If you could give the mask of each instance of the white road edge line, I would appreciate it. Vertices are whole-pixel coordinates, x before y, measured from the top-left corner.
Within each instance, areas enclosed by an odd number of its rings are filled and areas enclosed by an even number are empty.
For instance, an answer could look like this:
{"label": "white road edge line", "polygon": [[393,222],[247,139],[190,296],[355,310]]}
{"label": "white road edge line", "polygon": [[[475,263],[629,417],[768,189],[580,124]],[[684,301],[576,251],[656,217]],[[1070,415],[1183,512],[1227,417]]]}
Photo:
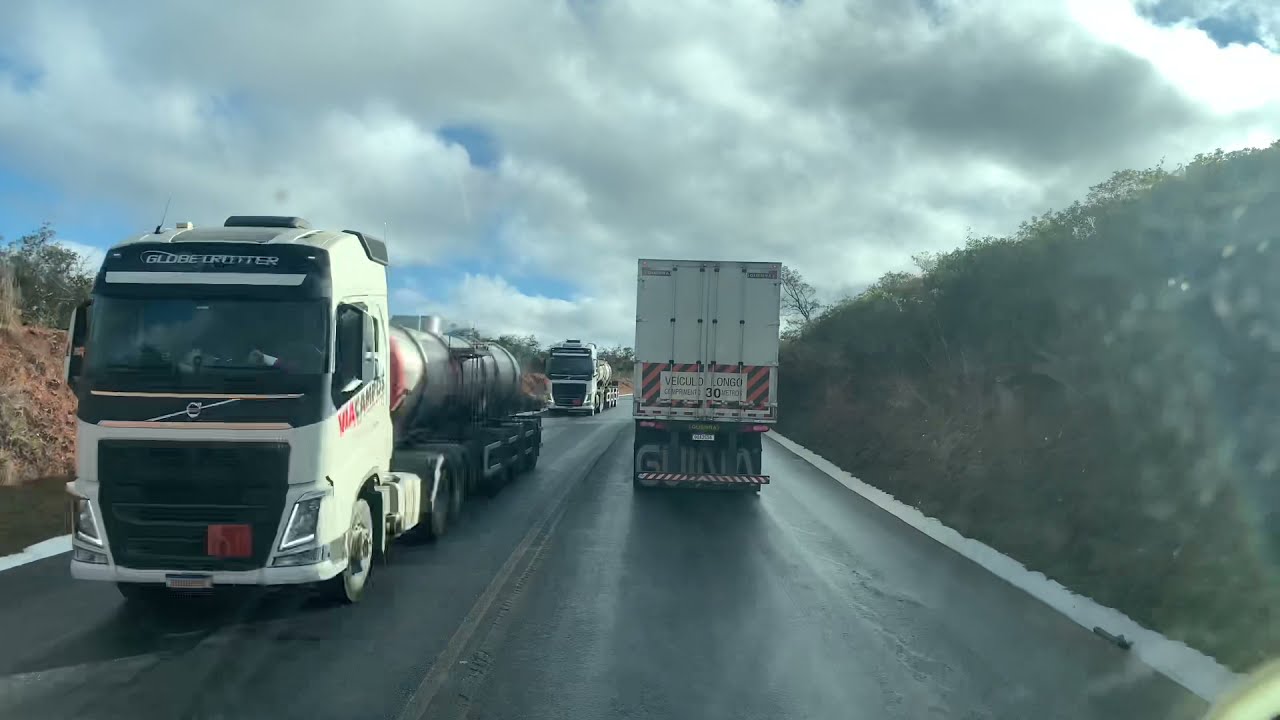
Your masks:
{"label": "white road edge line", "polygon": [[71,534],[46,539],[34,544],[17,553],[5,556],[0,556],[0,572],[71,551]]}
{"label": "white road edge line", "polygon": [[1114,635],[1122,635],[1133,642],[1130,651],[1154,669],[1206,701],[1212,702],[1243,677],[1203,653],[1142,626],[1117,610],[1103,606],[1070,590],[1059,583],[982,543],[965,537],[940,522],[897,500],[891,495],[860,480],[814,452],[775,432],[764,435],[822,472],[922,533],[960,554],[1044,603],[1091,632],[1094,627],[1100,627]]}

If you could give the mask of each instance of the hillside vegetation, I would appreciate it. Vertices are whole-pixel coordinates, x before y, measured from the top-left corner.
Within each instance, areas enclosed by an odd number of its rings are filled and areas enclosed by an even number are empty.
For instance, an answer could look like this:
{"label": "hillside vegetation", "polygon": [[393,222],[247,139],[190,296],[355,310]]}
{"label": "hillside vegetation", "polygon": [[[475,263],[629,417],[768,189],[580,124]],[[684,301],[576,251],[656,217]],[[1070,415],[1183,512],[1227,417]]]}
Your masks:
{"label": "hillside vegetation", "polygon": [[887,274],[866,291],[818,314],[784,343],[780,392],[781,432],[969,537],[983,541],[1071,588],[1242,670],[1280,652],[1275,519],[1280,477],[1280,143],[1268,149],[1203,155],[1174,172],[1159,168],[1118,172],[1069,208],[1030,219],[1009,237],[973,237],[953,253],[916,257],[921,272]]}
{"label": "hillside vegetation", "polygon": [[75,305],[87,296],[93,278],[78,254],[56,243],[52,229],[47,225],[34,232],[0,245],[0,486],[10,486],[39,477],[62,477],[71,471],[74,448],[74,398],[62,382],[62,361],[65,339],[57,326],[65,323]]}

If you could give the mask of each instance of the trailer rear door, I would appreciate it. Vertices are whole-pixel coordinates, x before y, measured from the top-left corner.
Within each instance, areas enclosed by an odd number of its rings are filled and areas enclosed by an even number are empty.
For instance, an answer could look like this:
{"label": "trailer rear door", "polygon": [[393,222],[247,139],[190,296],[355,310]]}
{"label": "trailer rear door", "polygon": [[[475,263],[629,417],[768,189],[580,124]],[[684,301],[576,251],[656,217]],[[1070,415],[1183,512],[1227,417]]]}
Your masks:
{"label": "trailer rear door", "polygon": [[778,263],[705,261],[641,260],[638,269],[635,413],[636,417],[769,423],[776,420],[776,395],[779,340],[781,267]]}

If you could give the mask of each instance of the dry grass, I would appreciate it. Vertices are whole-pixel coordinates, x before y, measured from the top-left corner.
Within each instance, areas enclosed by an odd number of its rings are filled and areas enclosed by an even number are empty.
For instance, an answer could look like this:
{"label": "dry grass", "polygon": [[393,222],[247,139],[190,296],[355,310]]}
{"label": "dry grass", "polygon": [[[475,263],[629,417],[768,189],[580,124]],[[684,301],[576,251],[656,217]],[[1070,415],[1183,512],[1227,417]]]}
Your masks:
{"label": "dry grass", "polygon": [[0,437],[4,438],[3,446],[0,446],[0,487],[18,484],[20,478],[19,467],[19,456],[39,451],[39,441],[34,433],[27,416],[25,399],[21,393],[6,389],[0,389]]}
{"label": "dry grass", "polygon": [[21,298],[13,268],[7,263],[0,261],[0,330],[15,328],[21,324]]}

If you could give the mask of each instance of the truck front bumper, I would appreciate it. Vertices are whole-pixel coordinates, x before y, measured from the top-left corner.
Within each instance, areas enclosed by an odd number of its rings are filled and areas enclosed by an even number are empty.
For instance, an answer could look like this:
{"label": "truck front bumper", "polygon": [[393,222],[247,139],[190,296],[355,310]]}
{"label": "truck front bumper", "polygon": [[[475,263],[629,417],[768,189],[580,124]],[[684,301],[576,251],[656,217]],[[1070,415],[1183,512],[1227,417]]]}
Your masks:
{"label": "truck front bumper", "polygon": [[150,583],[165,584],[167,576],[176,575],[210,577],[214,585],[294,585],[320,582],[336,576],[345,569],[347,563],[328,559],[319,563],[301,566],[270,567],[246,571],[222,571],[204,572],[173,569],[148,569],[144,570],[120,567],[113,564],[99,564],[70,560],[71,577],[82,580],[131,583]]}

